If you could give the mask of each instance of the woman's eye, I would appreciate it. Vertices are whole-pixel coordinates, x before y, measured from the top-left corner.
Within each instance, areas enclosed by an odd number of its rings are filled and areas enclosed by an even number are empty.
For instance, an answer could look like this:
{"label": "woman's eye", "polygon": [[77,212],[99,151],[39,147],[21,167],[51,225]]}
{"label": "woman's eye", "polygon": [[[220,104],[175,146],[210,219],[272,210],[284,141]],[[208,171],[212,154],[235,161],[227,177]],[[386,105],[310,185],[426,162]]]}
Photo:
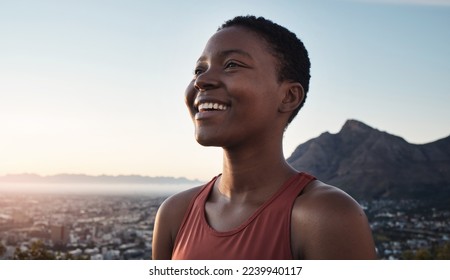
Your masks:
{"label": "woman's eye", "polygon": [[197,69],[194,69],[193,73],[194,75],[198,75],[202,73],[203,71],[203,70],[199,68],[195,68]]}
{"label": "woman's eye", "polygon": [[239,66],[237,63],[233,62],[228,62],[225,66],[226,69],[233,68],[235,68]]}

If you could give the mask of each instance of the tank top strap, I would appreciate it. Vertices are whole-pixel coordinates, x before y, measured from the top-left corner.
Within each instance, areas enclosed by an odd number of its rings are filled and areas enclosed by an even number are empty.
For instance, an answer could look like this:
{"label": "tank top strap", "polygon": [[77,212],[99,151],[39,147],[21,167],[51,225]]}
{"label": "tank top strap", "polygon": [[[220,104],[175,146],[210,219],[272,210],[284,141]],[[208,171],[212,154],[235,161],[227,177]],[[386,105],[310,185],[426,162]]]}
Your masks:
{"label": "tank top strap", "polygon": [[288,204],[288,201],[293,201],[302,193],[304,189],[308,184],[316,179],[315,177],[309,174],[303,172],[299,172],[298,174],[294,176],[285,184],[284,188],[285,188],[280,194],[279,200],[287,202]]}
{"label": "tank top strap", "polygon": [[[295,200],[302,192],[307,185],[312,181],[317,179],[315,177],[309,174],[303,172],[299,172],[286,181],[275,194],[254,213],[249,220],[251,220],[253,216],[257,215],[267,206],[273,203],[292,204]],[[215,177],[208,183],[204,185],[204,186],[193,200],[197,200],[200,205],[204,205],[216,181],[221,175],[221,173]]]}
{"label": "tank top strap", "polygon": [[202,203],[206,202],[207,198],[208,198],[211,191],[214,186],[216,181],[221,175],[221,173],[213,178],[207,183],[203,186],[197,195],[193,200],[197,200],[196,199],[202,202]]}

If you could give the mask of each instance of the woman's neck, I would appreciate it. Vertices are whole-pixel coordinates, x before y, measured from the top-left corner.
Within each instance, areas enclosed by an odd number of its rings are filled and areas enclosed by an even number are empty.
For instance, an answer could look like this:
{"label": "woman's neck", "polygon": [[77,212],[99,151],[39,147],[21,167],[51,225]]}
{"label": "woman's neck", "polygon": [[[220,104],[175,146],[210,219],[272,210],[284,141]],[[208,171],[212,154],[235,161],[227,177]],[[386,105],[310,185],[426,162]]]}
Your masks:
{"label": "woman's neck", "polygon": [[297,172],[286,162],[283,154],[281,145],[275,148],[268,147],[261,149],[256,149],[246,150],[245,152],[228,149],[224,149],[223,156],[223,168],[222,175],[218,183],[218,188],[221,193],[229,198],[250,195],[255,196],[264,196],[274,192],[288,179]]}

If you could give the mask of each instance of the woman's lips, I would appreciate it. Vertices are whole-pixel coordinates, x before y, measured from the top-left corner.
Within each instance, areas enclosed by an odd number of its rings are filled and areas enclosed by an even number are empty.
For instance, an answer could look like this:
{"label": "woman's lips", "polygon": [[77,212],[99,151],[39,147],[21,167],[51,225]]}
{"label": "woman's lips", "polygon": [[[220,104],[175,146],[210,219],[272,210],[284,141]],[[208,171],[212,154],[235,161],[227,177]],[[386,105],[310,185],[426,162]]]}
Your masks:
{"label": "woman's lips", "polygon": [[228,110],[229,106],[227,105],[215,102],[205,102],[199,104],[197,109],[197,113],[195,115],[195,119],[198,120],[209,118],[215,116],[224,112]]}

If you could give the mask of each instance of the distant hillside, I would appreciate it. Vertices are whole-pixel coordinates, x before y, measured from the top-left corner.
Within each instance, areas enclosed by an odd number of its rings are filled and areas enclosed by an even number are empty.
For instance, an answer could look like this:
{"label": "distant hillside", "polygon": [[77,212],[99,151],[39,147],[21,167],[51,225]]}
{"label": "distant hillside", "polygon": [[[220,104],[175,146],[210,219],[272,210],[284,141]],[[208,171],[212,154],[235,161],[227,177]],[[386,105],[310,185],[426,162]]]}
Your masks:
{"label": "distant hillside", "polygon": [[152,177],[136,175],[125,175],[111,176],[107,175],[93,176],[81,174],[61,174],[49,176],[42,176],[34,174],[8,174],[10,175],[0,176],[0,182],[31,183],[112,183],[110,184],[119,183],[148,184],[169,184],[200,183],[200,181],[190,180],[183,177],[176,178],[174,177]]}
{"label": "distant hillside", "polygon": [[420,145],[411,144],[399,137],[378,130],[356,120],[348,120],[337,134],[323,133],[318,137],[298,146],[288,160],[291,165],[299,170],[308,172],[316,176],[320,180],[341,188],[357,199],[392,198],[411,198],[440,199],[450,203],[450,136],[431,143]]}

